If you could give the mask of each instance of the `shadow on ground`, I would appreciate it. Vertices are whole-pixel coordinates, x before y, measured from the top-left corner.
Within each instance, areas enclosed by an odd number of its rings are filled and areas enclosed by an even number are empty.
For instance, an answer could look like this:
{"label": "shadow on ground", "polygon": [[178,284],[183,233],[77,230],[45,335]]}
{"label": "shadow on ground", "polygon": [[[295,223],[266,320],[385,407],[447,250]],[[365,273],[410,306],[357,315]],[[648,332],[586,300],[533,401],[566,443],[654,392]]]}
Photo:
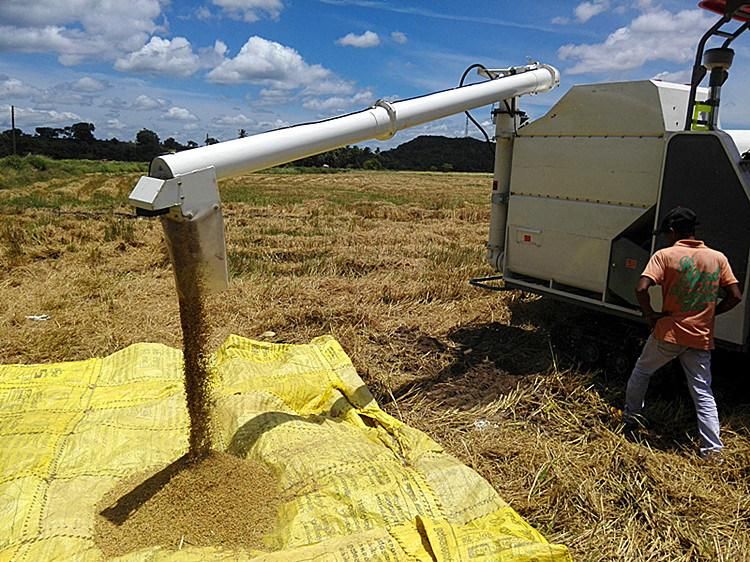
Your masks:
{"label": "shadow on ground", "polygon": [[187,454],[174,461],[137,485],[131,490],[119,498],[113,503],[102,510],[100,514],[115,525],[119,526],[126,522],[128,518],[166,486],[175,475],[189,466],[192,460]]}
{"label": "shadow on ground", "polygon": [[404,342],[407,349],[413,349],[420,353],[440,355],[441,362],[444,366],[416,380],[403,384],[392,391],[395,400],[417,393],[424,394],[448,407],[466,409],[478,404],[496,399],[501,394],[507,393],[526,377],[548,371],[553,363],[546,335],[542,332],[493,322],[486,324],[462,326],[451,331],[442,339],[415,332],[411,333],[411,341]]}
{"label": "shadow on ground", "polygon": [[[466,409],[492,401],[511,391],[531,377],[548,374],[556,370],[576,377],[598,394],[614,413],[611,420],[605,421],[612,431],[619,431],[621,422],[617,413],[623,406],[628,375],[640,351],[640,344],[643,340],[643,329],[640,325],[624,326],[621,320],[595,315],[591,321],[570,307],[541,299],[512,305],[513,325],[491,323],[461,326],[439,338],[412,330],[401,330],[401,348],[441,357],[443,366],[433,372],[395,388],[388,396],[379,397],[384,403],[422,393],[445,408]],[[643,439],[651,448],[668,451],[692,449],[696,443],[695,412],[680,365],[675,361],[654,376],[649,389],[646,413],[654,423]],[[714,387],[723,427],[737,432],[750,433],[750,383],[748,355],[718,351],[714,355]],[[570,350],[562,349],[553,334],[559,328],[569,320],[572,331],[579,322],[593,323],[605,346],[613,347],[620,361],[628,361],[624,369],[608,370],[605,352],[598,364],[587,363]],[[627,347],[623,342],[624,330],[632,330],[635,338]]]}

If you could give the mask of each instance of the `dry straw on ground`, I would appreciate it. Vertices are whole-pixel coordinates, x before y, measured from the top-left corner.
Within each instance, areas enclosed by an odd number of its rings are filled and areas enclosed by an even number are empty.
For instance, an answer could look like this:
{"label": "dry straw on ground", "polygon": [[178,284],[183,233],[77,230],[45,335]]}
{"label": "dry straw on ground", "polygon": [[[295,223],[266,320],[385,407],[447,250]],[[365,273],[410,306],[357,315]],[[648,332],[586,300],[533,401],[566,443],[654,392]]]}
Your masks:
{"label": "dry straw on ground", "polygon": [[[714,376],[727,451],[722,466],[703,464],[695,454],[695,422],[691,403],[679,378],[662,377],[650,392],[648,413],[656,425],[643,443],[630,443],[619,434],[618,408],[622,404],[625,381],[600,370],[581,370],[550,344],[549,331],[558,320],[574,324],[576,310],[520,293],[488,293],[467,285],[467,278],[491,273],[482,262],[489,215],[489,175],[351,172],[344,174],[255,174],[222,184],[232,282],[228,292],[208,298],[212,351],[231,332],[254,338],[271,331],[277,341],[300,343],[327,332],[337,337],[353,360],[358,371],[390,413],[423,430],[483,476],[548,540],[568,544],[577,561],[750,561],[750,390],[742,372],[719,355]],[[179,306],[159,222],[126,218],[127,208],[120,207],[137,176],[106,182],[95,176],[0,192],[0,362],[66,361],[107,354],[136,341],[154,341],[180,347]],[[38,202],[59,192],[88,201],[54,210],[39,208]],[[10,206],[22,194],[34,194],[35,208]],[[25,319],[32,314],[50,314],[45,323]]]}

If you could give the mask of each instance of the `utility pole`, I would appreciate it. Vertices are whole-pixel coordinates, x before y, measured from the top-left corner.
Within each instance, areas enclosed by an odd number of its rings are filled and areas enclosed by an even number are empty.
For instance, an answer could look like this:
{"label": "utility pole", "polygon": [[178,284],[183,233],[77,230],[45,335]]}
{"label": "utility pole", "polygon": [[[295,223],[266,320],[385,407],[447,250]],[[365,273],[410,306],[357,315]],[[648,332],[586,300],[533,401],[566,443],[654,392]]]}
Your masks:
{"label": "utility pole", "polygon": [[15,121],[15,109],[13,105],[11,105],[11,126],[12,148],[12,153],[15,157],[16,153],[16,144]]}

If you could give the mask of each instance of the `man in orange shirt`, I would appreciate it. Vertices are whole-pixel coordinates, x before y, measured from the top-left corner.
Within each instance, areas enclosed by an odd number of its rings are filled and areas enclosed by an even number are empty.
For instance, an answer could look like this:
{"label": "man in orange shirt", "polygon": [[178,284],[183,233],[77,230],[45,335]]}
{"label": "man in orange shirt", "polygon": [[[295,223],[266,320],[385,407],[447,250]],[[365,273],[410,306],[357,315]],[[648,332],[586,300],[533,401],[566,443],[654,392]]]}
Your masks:
{"label": "man in orange shirt", "polygon": [[[658,251],[651,257],[636,287],[636,296],[644,316],[650,324],[652,331],[627,383],[624,419],[627,433],[645,425],[645,419],[641,414],[651,375],[674,358],[678,358],[684,370],[697,415],[701,456],[705,458],[720,453],[722,446],[717,409],[711,388],[711,351],[714,347],[714,316],[729,311],[741,301],[742,297],[738,283],[725,256],[720,252],[709,248],[701,241],[695,239],[696,214],[686,207],[676,207],[667,213],[658,232],[667,234],[670,247]],[[649,288],[653,285],[661,285],[663,301],[662,313],[655,312],[650,304]],[[726,290],[726,296],[717,304],[720,286]]]}

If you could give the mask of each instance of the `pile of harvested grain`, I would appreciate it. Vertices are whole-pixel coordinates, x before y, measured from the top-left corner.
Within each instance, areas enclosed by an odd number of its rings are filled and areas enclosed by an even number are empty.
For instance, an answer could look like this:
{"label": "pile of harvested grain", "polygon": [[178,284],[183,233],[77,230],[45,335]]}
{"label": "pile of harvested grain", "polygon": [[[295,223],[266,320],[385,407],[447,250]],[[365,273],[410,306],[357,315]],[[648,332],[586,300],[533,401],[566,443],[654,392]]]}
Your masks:
{"label": "pile of harvested grain", "polygon": [[183,545],[263,548],[262,537],[273,528],[279,502],[276,481],[267,468],[255,462],[244,461],[230,455],[211,451],[211,402],[207,342],[209,332],[205,306],[201,253],[197,229],[194,223],[163,220],[163,227],[170,251],[178,295],[183,341],[184,376],[187,407],[190,420],[189,453],[179,460],[145,479],[142,474],[123,483],[105,498],[96,525],[96,538],[101,549],[107,556],[118,556],[138,549],[159,546],[182,549]]}
{"label": "pile of harvested grain", "polygon": [[99,507],[95,525],[95,541],[106,556],[119,556],[138,549],[160,546],[177,549],[187,546],[221,546],[229,548],[263,549],[263,536],[273,529],[280,500],[276,478],[264,465],[223,453],[211,452],[205,457],[195,462],[186,456],[156,473],[149,475],[140,474],[121,483],[105,497]]}
{"label": "pile of harvested grain", "polygon": [[208,335],[208,329],[203,292],[201,251],[196,225],[191,222],[178,222],[171,220],[163,220],[164,230],[170,249],[179,301],[180,315],[183,338],[183,348],[185,389],[190,422],[189,451],[192,458],[201,458],[208,454],[211,444],[210,434],[211,420],[210,388],[208,374],[208,352],[206,348]]}

